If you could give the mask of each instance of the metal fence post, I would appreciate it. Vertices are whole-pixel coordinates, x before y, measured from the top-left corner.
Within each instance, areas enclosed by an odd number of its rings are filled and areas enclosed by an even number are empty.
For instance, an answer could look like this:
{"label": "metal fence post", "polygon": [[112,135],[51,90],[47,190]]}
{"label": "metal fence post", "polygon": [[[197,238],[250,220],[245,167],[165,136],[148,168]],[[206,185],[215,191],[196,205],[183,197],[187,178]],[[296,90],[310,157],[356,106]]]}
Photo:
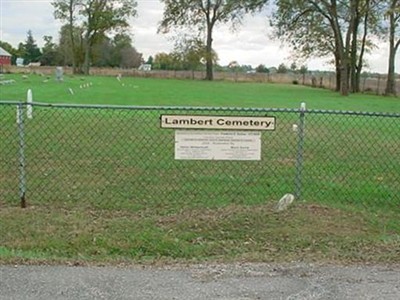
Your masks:
{"label": "metal fence post", "polygon": [[19,188],[20,204],[22,208],[26,207],[26,181],[25,158],[25,147],[24,124],[24,117],[23,104],[19,103],[17,106],[17,123],[18,131],[19,149],[18,153],[19,171]]}
{"label": "metal fence post", "polygon": [[302,174],[303,166],[304,138],[305,120],[306,104],[303,102],[300,107],[300,115],[298,129],[298,136],[296,158],[296,165],[295,186],[295,190],[294,195],[297,200],[301,199],[302,185]]}

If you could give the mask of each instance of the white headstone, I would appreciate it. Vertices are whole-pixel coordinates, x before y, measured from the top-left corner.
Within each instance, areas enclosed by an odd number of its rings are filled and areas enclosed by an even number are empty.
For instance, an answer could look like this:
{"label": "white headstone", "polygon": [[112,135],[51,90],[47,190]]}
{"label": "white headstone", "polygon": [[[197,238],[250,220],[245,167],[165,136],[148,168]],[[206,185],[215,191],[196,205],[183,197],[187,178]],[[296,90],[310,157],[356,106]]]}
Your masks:
{"label": "white headstone", "polygon": [[27,93],[27,117],[28,119],[32,119],[33,117],[33,109],[32,105],[33,99],[32,91],[30,88]]}

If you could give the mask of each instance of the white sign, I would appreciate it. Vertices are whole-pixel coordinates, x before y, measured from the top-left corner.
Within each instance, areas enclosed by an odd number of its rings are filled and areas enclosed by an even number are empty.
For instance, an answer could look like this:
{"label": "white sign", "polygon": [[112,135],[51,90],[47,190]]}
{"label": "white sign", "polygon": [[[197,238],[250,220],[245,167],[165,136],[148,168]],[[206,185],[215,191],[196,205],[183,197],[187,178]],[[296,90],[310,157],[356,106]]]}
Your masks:
{"label": "white sign", "polygon": [[233,130],[275,130],[275,117],[259,117],[227,116],[218,116],[174,115],[161,115],[161,128],[190,129],[210,129]]}
{"label": "white sign", "polygon": [[261,132],[235,131],[201,131],[177,130],[175,133],[175,160],[240,160],[244,161],[255,160],[261,160]]}

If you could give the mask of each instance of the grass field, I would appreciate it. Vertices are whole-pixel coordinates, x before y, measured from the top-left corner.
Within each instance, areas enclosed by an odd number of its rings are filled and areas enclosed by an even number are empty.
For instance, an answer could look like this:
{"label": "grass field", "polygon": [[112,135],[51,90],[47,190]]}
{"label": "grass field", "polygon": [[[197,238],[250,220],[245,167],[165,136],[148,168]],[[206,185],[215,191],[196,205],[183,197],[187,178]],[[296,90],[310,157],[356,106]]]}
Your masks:
{"label": "grass field", "polygon": [[[184,261],[188,262],[224,260],[265,261],[285,261],[300,260],[326,262],[400,262],[400,230],[399,211],[400,173],[399,120],[371,117],[307,115],[306,130],[303,199],[286,212],[276,213],[274,204],[284,193],[293,191],[297,138],[291,126],[298,121],[298,113],[273,113],[279,122],[276,132],[263,133],[262,150],[263,163],[180,161],[173,160],[173,130],[160,130],[158,117],[166,110],[113,110],[34,107],[34,119],[25,121],[28,209],[18,209],[18,146],[15,121],[15,105],[0,107],[0,133],[2,137],[0,168],[0,261],[4,263],[115,263]],[[17,81],[14,85],[1,86],[0,100],[24,100],[27,88],[32,88],[35,101],[54,103],[254,107],[297,107],[304,100],[310,108],[400,112],[400,99],[361,95],[342,98],[330,91],[298,86],[125,78],[120,82],[115,78],[89,77],[66,77],[63,84],[34,74],[25,79],[19,75],[5,75]],[[224,114],[261,115],[266,113],[247,111],[224,111]],[[176,109],[167,113],[222,113],[219,111],[184,111]],[[90,87],[80,88],[84,83]]]}
{"label": "grass field", "polygon": [[[34,96],[34,101],[52,103],[104,104],[125,105],[187,106],[236,107],[261,107],[298,108],[301,102],[306,102],[309,109],[323,109],[369,111],[392,112],[400,112],[400,99],[397,98],[363,94],[358,94],[342,97],[337,93],[327,90],[294,85],[247,83],[219,82],[156,79],[146,78],[123,78],[119,81],[113,77],[76,77],[66,76],[63,83],[56,82],[53,77],[45,77],[37,75],[28,75],[28,79],[23,79],[21,75],[5,75],[7,79],[14,79],[16,84],[0,86],[0,100],[14,100],[25,101],[27,90],[32,89]],[[74,96],[69,92],[70,87],[74,91]],[[90,88],[79,88],[85,85],[90,85]]]}

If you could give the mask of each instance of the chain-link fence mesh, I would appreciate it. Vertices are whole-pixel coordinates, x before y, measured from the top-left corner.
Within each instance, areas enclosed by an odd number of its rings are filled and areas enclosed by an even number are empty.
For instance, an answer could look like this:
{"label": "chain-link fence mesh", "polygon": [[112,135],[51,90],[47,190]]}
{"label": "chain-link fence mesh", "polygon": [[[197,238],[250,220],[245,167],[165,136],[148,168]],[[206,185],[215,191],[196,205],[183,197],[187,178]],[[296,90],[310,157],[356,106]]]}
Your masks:
{"label": "chain-link fence mesh", "polygon": [[[278,200],[283,194],[292,193],[304,200],[321,203],[362,205],[366,207],[400,209],[400,115],[273,109],[166,108],[138,107],[100,107],[33,104],[33,118],[27,118],[27,104],[7,103],[0,103],[1,160],[0,165],[0,206],[17,206],[23,197],[29,205],[72,208],[76,207],[123,210],[163,210],[190,207],[212,207],[228,204],[255,204]],[[249,161],[223,160],[178,160],[174,158],[175,130],[160,127],[160,117],[164,114],[172,115],[267,116],[276,117],[276,130],[261,132],[261,160]]]}

